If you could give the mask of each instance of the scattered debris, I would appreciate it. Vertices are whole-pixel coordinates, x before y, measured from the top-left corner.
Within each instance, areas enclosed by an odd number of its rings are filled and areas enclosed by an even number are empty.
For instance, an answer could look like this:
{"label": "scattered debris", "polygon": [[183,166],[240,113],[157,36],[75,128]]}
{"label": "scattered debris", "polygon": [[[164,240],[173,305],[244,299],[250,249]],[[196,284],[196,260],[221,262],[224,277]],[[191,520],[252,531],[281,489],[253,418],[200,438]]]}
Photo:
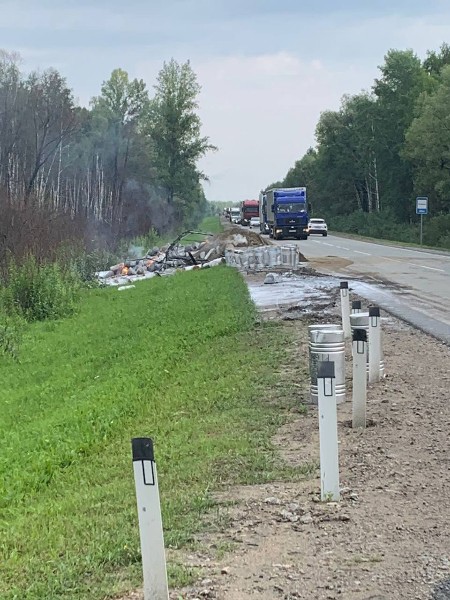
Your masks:
{"label": "scattered debris", "polygon": [[[263,245],[255,247],[250,247],[243,249],[238,247],[228,248],[225,251],[225,258],[228,265],[249,271],[260,271],[269,268],[275,268],[279,267],[297,270],[306,259],[300,251],[298,245],[294,244],[280,245]],[[269,281],[266,283],[275,283],[275,281]]]}
{"label": "scattered debris", "polygon": [[273,284],[280,283],[281,279],[281,278],[280,274],[270,272],[270,273],[267,274],[264,280],[264,284]]}
{"label": "scattered debris", "polygon": [[[156,247],[150,248],[143,258],[130,258],[111,266],[108,270],[96,272],[97,279],[105,285],[120,286],[134,281],[151,278],[155,276],[171,275],[181,270],[189,270],[215,266],[224,262],[219,243],[214,244],[212,234],[191,230],[181,234],[171,243],[160,248]],[[182,245],[182,240],[188,236],[197,236],[212,239],[205,241],[197,241]]]}
{"label": "scattered debris", "polygon": [[125,285],[123,286],[118,287],[118,291],[121,291],[131,289],[136,287],[133,285]]}
{"label": "scattered debris", "polygon": [[[132,256],[95,274],[102,285],[115,286],[123,286],[133,282],[158,276],[167,276],[180,272],[213,267],[225,263],[246,272],[268,272],[265,283],[271,284],[282,282],[281,273],[301,270],[305,274],[308,269],[306,259],[295,244],[273,245],[258,233],[238,227],[228,227],[221,233],[214,235],[210,233],[190,230],[184,232],[175,238],[171,243],[161,247],[152,247],[143,257],[139,258],[139,253],[144,253],[144,248],[131,246],[129,252]],[[191,241],[193,236],[203,236],[202,241]]]}

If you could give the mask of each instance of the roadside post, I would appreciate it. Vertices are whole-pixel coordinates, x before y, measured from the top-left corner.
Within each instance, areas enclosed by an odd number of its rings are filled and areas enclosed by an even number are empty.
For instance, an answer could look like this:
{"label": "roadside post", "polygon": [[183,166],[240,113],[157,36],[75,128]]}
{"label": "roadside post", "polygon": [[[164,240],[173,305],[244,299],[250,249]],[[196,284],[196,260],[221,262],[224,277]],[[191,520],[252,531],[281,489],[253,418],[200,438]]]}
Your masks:
{"label": "roadside post", "polygon": [[349,291],[347,281],[341,281],[340,284],[341,311],[342,317],[342,327],[344,331],[344,336],[346,339],[351,338],[350,317]]}
{"label": "roadside post", "polygon": [[369,361],[369,383],[374,383],[380,381],[381,375],[380,365],[381,361],[381,324],[380,311],[379,307],[375,306],[369,308],[369,333],[368,337],[369,341],[368,355]]}
{"label": "roadside post", "polygon": [[321,491],[321,497],[322,501],[327,501],[331,500],[336,501],[340,501],[339,476],[338,443],[337,426],[337,408],[335,392],[335,370],[333,361],[320,361],[318,367],[318,403],[319,425],[320,451]]}
{"label": "roadside post", "polygon": [[361,312],[362,308],[361,301],[359,300],[354,300],[352,301],[351,310],[351,314],[356,314]]}
{"label": "roadside post", "polygon": [[424,197],[416,197],[416,214],[420,215],[420,245],[422,245],[423,237],[423,215],[428,215],[428,197],[422,196]]}
{"label": "roadside post", "polygon": [[367,333],[365,329],[359,328],[355,328],[352,332],[353,377],[352,410],[352,428],[366,428],[366,407],[367,385],[366,357],[367,355]]}
{"label": "roadside post", "polygon": [[144,584],[144,600],[169,600],[162,522],[159,493],[155,460],[154,461],[153,443],[150,438],[132,438],[132,455],[139,524]]}

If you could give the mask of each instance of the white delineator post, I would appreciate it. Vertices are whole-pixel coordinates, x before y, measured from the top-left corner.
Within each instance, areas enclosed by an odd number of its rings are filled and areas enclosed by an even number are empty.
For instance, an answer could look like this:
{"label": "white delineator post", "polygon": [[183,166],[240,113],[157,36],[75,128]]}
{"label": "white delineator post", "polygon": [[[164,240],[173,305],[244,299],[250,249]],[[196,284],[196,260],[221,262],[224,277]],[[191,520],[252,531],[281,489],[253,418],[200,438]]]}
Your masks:
{"label": "white delineator post", "polygon": [[380,381],[381,375],[380,371],[381,351],[381,324],[380,311],[379,307],[369,307],[369,336],[368,334],[369,342],[369,383],[372,383]]}
{"label": "white delineator post", "polygon": [[318,365],[318,404],[320,447],[321,496],[322,501],[329,501],[327,500],[339,501],[340,497],[339,478],[338,444],[337,425],[337,408],[335,392],[335,366],[333,361],[321,361]]}
{"label": "white delineator post", "polygon": [[132,443],[132,452],[140,535],[144,585],[144,600],[169,600],[162,522],[156,467],[154,457],[152,440],[148,438],[133,438]]}
{"label": "white delineator post", "polygon": [[366,406],[367,384],[367,333],[365,329],[357,328],[352,331],[353,380],[352,411],[352,428],[366,428]]}
{"label": "white delineator post", "polygon": [[344,331],[344,336],[346,339],[351,337],[350,318],[350,309],[349,296],[348,281],[341,281],[340,284],[341,313],[342,315],[342,327]]}
{"label": "white delineator post", "polygon": [[355,314],[360,313],[362,309],[361,302],[360,300],[354,300],[353,302],[352,300],[351,310],[351,314]]}

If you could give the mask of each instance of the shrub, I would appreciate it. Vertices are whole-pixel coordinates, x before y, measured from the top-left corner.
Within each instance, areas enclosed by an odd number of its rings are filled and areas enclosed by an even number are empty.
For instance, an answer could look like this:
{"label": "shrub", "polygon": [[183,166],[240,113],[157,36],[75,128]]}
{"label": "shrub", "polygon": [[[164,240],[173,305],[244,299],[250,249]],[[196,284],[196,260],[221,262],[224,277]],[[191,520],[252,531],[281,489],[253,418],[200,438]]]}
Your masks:
{"label": "shrub", "polygon": [[81,285],[78,277],[71,270],[63,270],[58,263],[45,263],[39,264],[34,257],[30,256],[19,266],[13,261],[9,263],[6,280],[6,284],[1,293],[1,303],[4,309],[10,316],[18,312],[28,321],[36,321],[61,318],[70,315],[74,312]]}
{"label": "shrub", "polygon": [[10,315],[0,308],[0,353],[12,356],[14,359],[18,359],[19,349],[22,338],[25,325],[24,319],[17,313]]}
{"label": "shrub", "polygon": [[[331,230],[353,233],[369,237],[418,244],[420,240],[419,227],[419,223],[400,223],[389,211],[385,211],[378,213],[366,213],[359,211],[343,216],[331,216],[327,219]],[[449,241],[445,241],[445,237],[450,229],[450,215],[439,215],[424,222],[424,244],[447,247]]]}
{"label": "shrub", "polygon": [[98,281],[95,274],[96,272],[106,270],[112,265],[118,262],[117,256],[109,251],[102,249],[98,249],[87,252],[82,249],[71,247],[60,248],[58,256],[58,262],[66,269],[70,270],[77,279],[90,287],[98,285]]}

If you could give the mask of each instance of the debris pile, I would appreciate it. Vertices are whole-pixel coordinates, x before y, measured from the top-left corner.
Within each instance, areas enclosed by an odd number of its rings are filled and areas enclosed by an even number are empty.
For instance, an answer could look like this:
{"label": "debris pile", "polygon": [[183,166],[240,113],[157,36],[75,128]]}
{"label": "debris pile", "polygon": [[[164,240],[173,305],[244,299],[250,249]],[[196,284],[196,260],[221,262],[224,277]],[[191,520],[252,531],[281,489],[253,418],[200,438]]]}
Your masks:
{"label": "debris pile", "polygon": [[[96,275],[100,282],[106,285],[120,286],[139,280],[159,276],[171,275],[177,272],[216,266],[225,262],[225,254],[239,249],[260,245],[265,242],[258,234],[238,228],[232,228],[215,236],[207,233],[195,231],[187,231],[180,235],[172,242],[162,247],[155,247],[149,250],[143,258],[130,258],[111,266],[108,270],[97,272]],[[204,237],[202,241],[183,243],[184,238],[200,235]]]}
{"label": "debris pile", "polygon": [[301,262],[306,262],[306,258],[300,253],[298,245],[293,244],[281,246],[260,246],[243,249],[237,248],[227,249],[225,252],[225,259],[227,264],[241,269],[256,271],[264,269],[268,267],[272,268],[279,267],[293,270],[298,269]]}

